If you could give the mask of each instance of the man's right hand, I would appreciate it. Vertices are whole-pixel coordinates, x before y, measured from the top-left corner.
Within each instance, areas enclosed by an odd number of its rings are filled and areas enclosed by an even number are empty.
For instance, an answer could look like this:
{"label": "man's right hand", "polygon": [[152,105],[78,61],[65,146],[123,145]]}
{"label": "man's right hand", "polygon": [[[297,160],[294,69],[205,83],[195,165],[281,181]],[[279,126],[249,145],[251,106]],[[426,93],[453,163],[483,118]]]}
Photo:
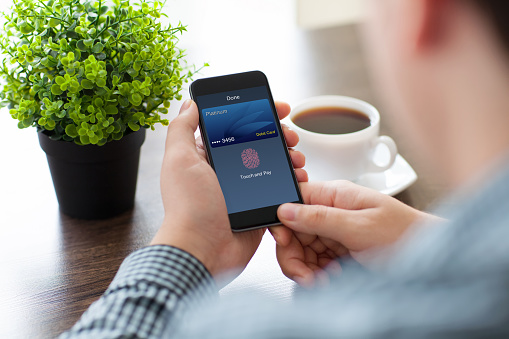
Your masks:
{"label": "man's right hand", "polygon": [[283,225],[269,229],[277,243],[276,251],[278,261],[284,274],[304,286],[313,285],[316,277],[323,277],[325,267],[334,262],[336,258],[347,255],[351,256],[362,264],[367,264],[379,250],[397,241],[408,227],[419,219],[438,218],[412,208],[391,197],[370,189],[345,181],[334,181],[330,182],[321,182],[301,183],[300,186],[305,205],[295,204],[283,204],[278,210],[278,216]]}

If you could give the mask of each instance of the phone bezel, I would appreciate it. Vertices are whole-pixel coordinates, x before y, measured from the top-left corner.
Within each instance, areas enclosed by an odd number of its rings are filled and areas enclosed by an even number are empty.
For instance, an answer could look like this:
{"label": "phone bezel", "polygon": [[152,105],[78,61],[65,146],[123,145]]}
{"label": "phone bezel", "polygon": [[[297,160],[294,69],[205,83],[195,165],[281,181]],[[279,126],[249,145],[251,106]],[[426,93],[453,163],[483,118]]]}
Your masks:
{"label": "phone bezel", "polygon": [[[196,97],[205,95],[244,89],[261,86],[265,86],[268,94],[268,98],[279,134],[279,139],[283,143],[285,154],[299,200],[292,203],[302,203],[302,197],[282,129],[267,78],[263,72],[259,71],[246,72],[200,79],[193,82],[190,86],[190,94],[192,99],[196,101]],[[277,217],[277,210],[280,205],[276,205],[230,214],[228,214],[232,231],[237,232],[250,230],[265,227],[279,225],[280,221]],[[208,137],[202,116],[200,106],[199,109],[199,120],[200,132],[210,165],[215,170],[214,164],[211,154]]]}

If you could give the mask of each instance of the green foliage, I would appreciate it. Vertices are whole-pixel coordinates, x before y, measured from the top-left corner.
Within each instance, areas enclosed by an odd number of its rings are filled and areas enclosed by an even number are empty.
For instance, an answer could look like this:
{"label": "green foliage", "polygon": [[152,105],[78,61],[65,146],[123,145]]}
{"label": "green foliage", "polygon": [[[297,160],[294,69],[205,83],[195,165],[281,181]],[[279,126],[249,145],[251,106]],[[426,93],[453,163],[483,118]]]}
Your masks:
{"label": "green foliage", "polygon": [[161,118],[161,114],[167,114],[170,100],[181,98],[182,85],[190,80],[194,72],[184,67],[184,51],[177,47],[177,35],[186,30],[183,25],[163,27],[158,21],[163,5],[160,1],[142,0],[131,4],[131,0],[115,0],[107,3],[101,0],[13,0],[12,12],[3,14],[6,21],[0,34],[0,50],[6,57],[0,67],[0,75],[5,82],[0,96],[3,105],[9,105],[12,118],[19,120],[18,128],[35,127],[48,131],[52,139],[70,141],[80,144],[92,144],[103,145],[110,140],[119,140],[127,133],[149,127],[153,129],[157,122],[167,126],[168,120]]}

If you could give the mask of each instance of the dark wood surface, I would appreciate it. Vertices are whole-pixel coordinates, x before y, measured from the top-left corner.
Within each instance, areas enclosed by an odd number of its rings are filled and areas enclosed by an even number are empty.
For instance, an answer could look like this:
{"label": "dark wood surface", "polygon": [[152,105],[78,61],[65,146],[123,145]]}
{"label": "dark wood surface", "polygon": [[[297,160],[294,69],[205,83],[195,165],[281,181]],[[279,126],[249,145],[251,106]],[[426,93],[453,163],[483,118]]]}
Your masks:
{"label": "dark wood surface", "polygon": [[[124,258],[130,253],[148,244],[161,222],[163,212],[159,189],[159,174],[164,147],[165,129],[161,127],[148,135],[142,150],[135,209],[115,218],[99,221],[75,220],[59,213],[57,204],[44,154],[38,145],[35,130],[14,130],[15,122],[6,119],[7,111],[1,110],[3,126],[9,124],[0,140],[2,146],[0,194],[1,201],[0,252],[0,338],[42,338],[53,337],[70,327],[88,306],[104,292]],[[417,208],[425,209],[442,194],[441,189],[410,146],[384,118],[385,113],[370,85],[358,36],[358,27],[352,25],[311,31],[295,29],[289,34],[266,34],[265,38],[236,46],[217,40],[214,46],[222,50],[219,54],[209,48],[214,43],[209,41],[200,46],[196,39],[188,43],[190,58],[197,61],[209,61],[212,65],[204,74],[209,75],[259,68],[267,73],[276,99],[286,100],[292,103],[312,95],[333,94],[353,96],[370,102],[380,108],[382,117],[382,133],[390,135],[397,141],[401,154],[415,167],[420,181],[396,197]],[[265,53],[251,54],[263,48],[269,43],[270,49]],[[179,104],[175,103],[171,114],[175,114]]]}

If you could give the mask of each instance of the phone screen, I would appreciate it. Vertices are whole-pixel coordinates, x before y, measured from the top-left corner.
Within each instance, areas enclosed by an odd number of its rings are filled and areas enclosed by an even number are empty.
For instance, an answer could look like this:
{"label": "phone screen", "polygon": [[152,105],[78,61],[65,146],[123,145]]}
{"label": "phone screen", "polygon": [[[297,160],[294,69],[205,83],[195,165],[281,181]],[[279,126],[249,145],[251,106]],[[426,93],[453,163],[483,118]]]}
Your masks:
{"label": "phone screen", "polygon": [[273,215],[279,205],[288,202],[300,202],[300,196],[279,124],[267,85],[195,96],[194,98],[200,110],[202,134],[208,147],[209,160],[216,172],[225,200],[228,212],[231,215],[242,215],[243,212],[273,207]]}

